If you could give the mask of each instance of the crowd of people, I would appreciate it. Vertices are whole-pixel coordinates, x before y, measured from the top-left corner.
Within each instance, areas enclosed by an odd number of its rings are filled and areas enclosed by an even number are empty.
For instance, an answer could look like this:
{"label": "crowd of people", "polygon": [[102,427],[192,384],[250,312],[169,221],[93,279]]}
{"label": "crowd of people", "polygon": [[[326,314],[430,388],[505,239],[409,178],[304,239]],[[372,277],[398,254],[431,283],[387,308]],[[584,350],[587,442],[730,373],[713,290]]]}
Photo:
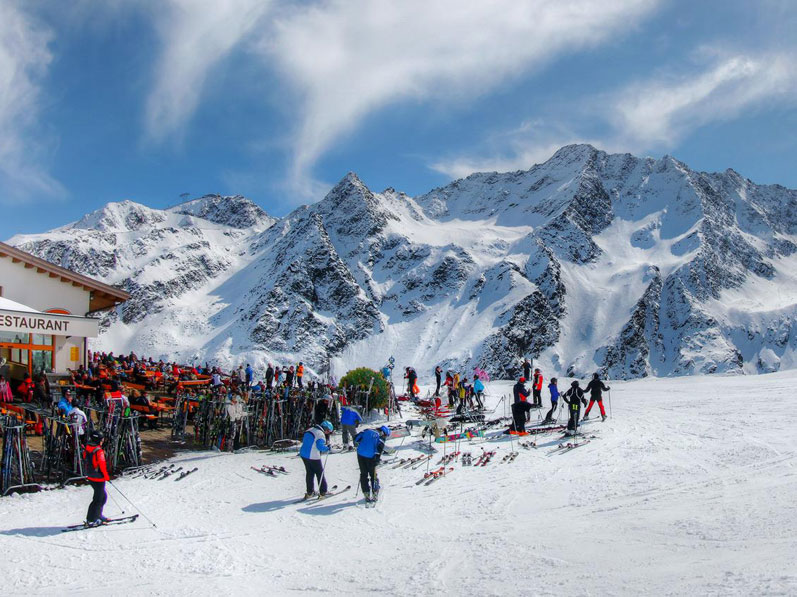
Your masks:
{"label": "crowd of people", "polygon": [[[569,417],[567,427],[568,433],[576,434],[579,422],[587,419],[594,404],[598,404],[602,419],[606,420],[606,413],[603,403],[603,392],[609,391],[610,387],[604,384],[597,372],[585,388],[581,388],[579,380],[574,380],[568,390],[560,395],[557,378],[552,378],[548,385],[550,396],[551,406],[543,420],[543,424],[553,423],[560,397],[568,407]],[[522,433],[526,431],[525,424],[530,421],[530,410],[542,408],[541,390],[543,382],[542,372],[537,367],[531,380],[532,384],[531,393],[526,386],[526,370],[513,387],[512,424],[509,431]],[[581,418],[581,412],[582,406],[587,408],[583,418]],[[588,393],[590,398],[589,406],[585,397]]]}

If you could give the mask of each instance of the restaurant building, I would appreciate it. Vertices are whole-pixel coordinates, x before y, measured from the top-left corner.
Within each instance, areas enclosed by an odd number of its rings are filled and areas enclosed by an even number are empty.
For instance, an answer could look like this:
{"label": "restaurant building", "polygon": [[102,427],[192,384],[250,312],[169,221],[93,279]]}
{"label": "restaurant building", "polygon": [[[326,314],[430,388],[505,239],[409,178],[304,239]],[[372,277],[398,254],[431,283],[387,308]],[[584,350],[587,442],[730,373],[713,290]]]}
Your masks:
{"label": "restaurant building", "polygon": [[15,381],[39,373],[64,373],[87,362],[87,338],[98,336],[99,322],[95,314],[114,308],[131,297],[127,292],[58,266],[4,243],[0,242],[0,365],[0,373]]}

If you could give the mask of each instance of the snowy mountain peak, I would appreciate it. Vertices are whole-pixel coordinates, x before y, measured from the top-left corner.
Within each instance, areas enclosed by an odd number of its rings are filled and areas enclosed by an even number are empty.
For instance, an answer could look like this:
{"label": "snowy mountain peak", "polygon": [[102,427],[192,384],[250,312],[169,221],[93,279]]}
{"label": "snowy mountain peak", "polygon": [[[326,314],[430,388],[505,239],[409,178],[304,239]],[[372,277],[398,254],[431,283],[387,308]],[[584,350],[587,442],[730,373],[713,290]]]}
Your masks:
{"label": "snowy mountain peak", "polygon": [[241,229],[250,229],[264,230],[275,223],[277,219],[270,216],[252,201],[240,195],[230,196],[224,196],[216,194],[212,194],[182,203],[167,210],[171,212],[189,215],[207,220],[214,223]]}
{"label": "snowy mountain peak", "polygon": [[110,202],[103,207],[90,213],[71,225],[72,229],[97,230],[106,232],[136,231],[145,227],[156,226],[165,221],[166,217],[162,212],[129,200],[125,200],[118,202]]}

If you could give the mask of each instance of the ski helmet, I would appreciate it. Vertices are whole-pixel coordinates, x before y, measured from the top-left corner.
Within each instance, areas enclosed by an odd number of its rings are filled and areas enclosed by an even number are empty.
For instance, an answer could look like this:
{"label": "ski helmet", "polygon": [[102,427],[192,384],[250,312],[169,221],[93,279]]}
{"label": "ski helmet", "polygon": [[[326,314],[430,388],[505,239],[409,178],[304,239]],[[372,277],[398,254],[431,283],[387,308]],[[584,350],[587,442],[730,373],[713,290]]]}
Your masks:
{"label": "ski helmet", "polygon": [[593,379],[597,380],[599,379],[599,375],[597,372],[593,374]]}
{"label": "ski helmet", "polygon": [[573,387],[577,387],[579,384],[580,383],[576,380],[571,383],[572,388]]}
{"label": "ski helmet", "polygon": [[89,434],[88,443],[92,445],[97,445],[101,444],[101,443],[104,438],[104,436],[102,432],[98,430],[92,430]]}
{"label": "ski helmet", "polygon": [[321,423],[321,427],[327,431],[331,433],[333,430],[333,426],[329,421],[325,421]]}
{"label": "ski helmet", "polygon": [[526,380],[525,377],[520,377],[519,380],[520,383],[525,383]]}
{"label": "ski helmet", "polygon": [[389,437],[391,433],[390,429],[386,426],[381,426],[379,429],[379,430],[385,437]]}

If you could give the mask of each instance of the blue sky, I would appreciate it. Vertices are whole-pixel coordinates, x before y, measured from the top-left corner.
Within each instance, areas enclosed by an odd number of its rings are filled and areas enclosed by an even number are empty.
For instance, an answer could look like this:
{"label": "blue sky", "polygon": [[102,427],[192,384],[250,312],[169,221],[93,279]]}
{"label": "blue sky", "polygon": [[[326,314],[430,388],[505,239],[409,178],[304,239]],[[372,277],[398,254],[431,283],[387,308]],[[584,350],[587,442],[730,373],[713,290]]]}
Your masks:
{"label": "blue sky", "polygon": [[560,145],[588,141],[601,149],[653,156],[672,154],[696,169],[714,171],[731,167],[755,181],[797,187],[797,2],[786,0],[733,1],[625,0],[493,0],[489,2],[352,0],[314,1],[210,0],[0,1],[0,238],[58,227],[110,201],[130,199],[158,208],[179,203],[181,194],[244,194],[278,217],[319,198],[349,171],[355,171],[375,191],[390,186],[414,195],[475,171],[525,169],[548,158]]}

